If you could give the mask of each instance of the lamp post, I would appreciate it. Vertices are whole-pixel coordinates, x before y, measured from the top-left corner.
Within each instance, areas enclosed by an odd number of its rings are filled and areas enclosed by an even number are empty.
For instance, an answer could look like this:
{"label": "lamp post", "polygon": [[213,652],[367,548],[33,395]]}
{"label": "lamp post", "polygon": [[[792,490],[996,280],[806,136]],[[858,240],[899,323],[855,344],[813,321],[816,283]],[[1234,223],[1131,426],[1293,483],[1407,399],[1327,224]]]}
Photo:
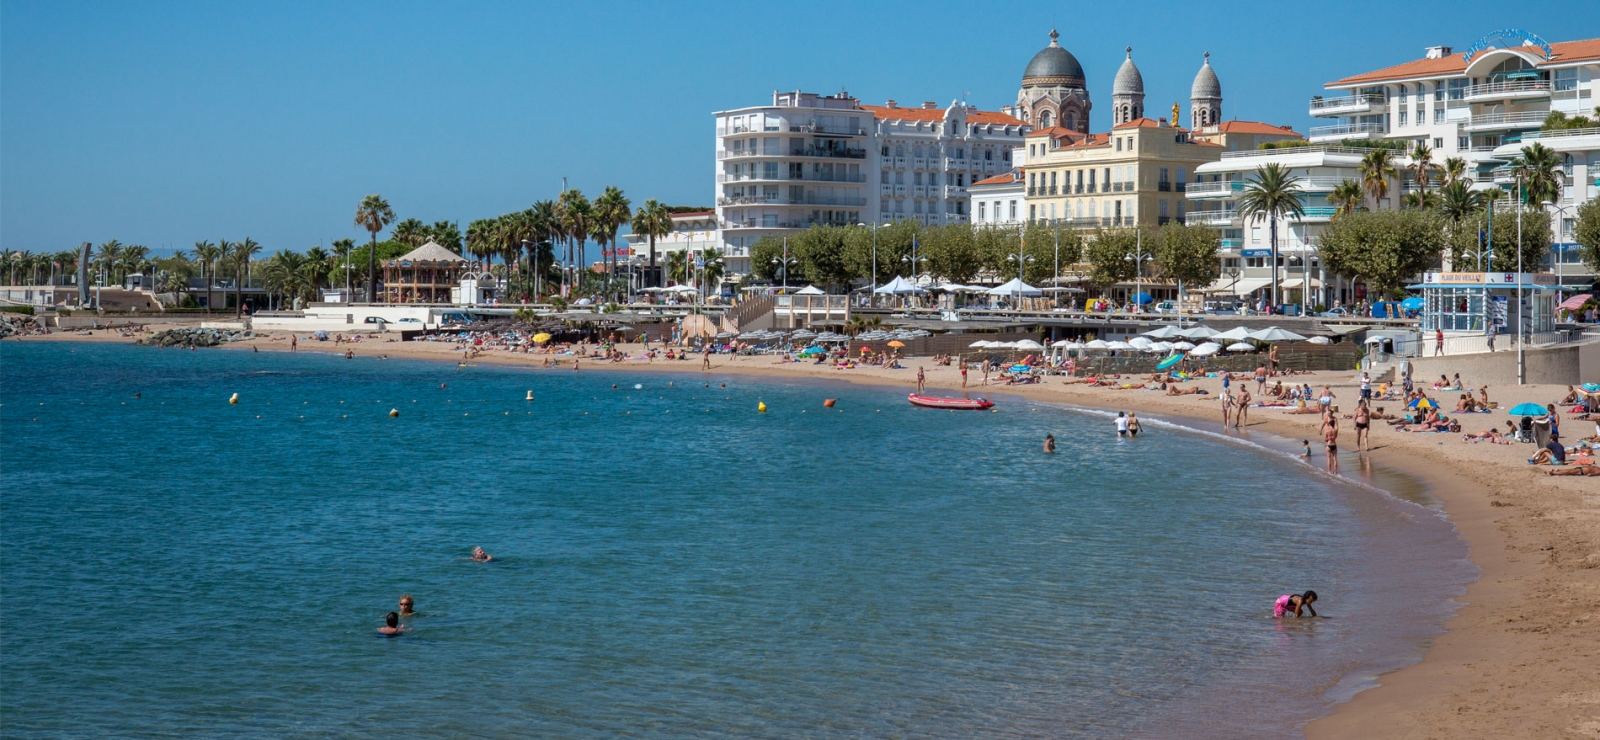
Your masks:
{"label": "lamp post", "polygon": [[[876,257],[878,222],[876,221],[870,226],[872,233],[871,268],[871,277],[872,283],[869,292],[869,300],[874,307],[877,286],[876,269]],[[868,225],[863,223],[858,223],[857,227],[868,227]],[[885,228],[890,224],[882,224]]]}
{"label": "lamp post", "polygon": [[1542,202],[1542,206],[1555,209],[1560,216],[1557,220],[1556,237],[1556,243],[1553,247],[1552,259],[1555,264],[1558,277],[1556,301],[1559,306],[1561,298],[1561,292],[1563,285],[1564,271],[1562,265],[1561,251],[1562,227],[1567,208],[1547,200]]}
{"label": "lamp post", "polygon": [[1153,259],[1153,254],[1142,252],[1142,227],[1136,227],[1136,250],[1132,253],[1125,256],[1125,260],[1134,261],[1136,266],[1136,291],[1133,302],[1138,306],[1138,296],[1142,291],[1142,262]]}
{"label": "lamp post", "polygon": [[787,238],[785,237],[783,241],[783,257],[771,260],[772,264],[779,265],[783,272],[783,280],[782,284],[783,292],[787,295],[787,279],[790,268],[799,261],[795,258],[789,258],[787,250]]}
{"label": "lamp post", "polygon": [[1525,342],[1524,326],[1523,263],[1522,208],[1525,203],[1522,171],[1517,172],[1517,186],[1518,208],[1517,218],[1518,260],[1517,279],[1518,315],[1517,367],[1518,385],[1525,384],[1524,348]]}

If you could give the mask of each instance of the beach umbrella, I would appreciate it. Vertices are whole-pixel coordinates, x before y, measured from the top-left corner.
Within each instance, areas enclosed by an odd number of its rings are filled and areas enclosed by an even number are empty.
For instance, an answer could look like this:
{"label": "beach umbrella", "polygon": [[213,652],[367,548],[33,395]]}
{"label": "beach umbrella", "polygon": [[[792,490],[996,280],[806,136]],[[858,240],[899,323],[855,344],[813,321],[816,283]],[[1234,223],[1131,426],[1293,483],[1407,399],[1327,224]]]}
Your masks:
{"label": "beach umbrella", "polygon": [[1083,345],[1085,349],[1104,349],[1108,348],[1108,343],[1103,340],[1097,339],[1088,342]]}
{"label": "beach umbrella", "polygon": [[1148,338],[1143,336],[1138,336],[1128,339],[1127,343],[1137,348],[1144,349],[1153,346],[1154,342]]}
{"label": "beach umbrella", "polygon": [[1168,339],[1183,336],[1180,329],[1175,326],[1167,325],[1150,331],[1143,332],[1142,336],[1150,337],[1158,339]]}
{"label": "beach umbrella", "polygon": [[1190,354],[1194,356],[1199,356],[1203,357],[1215,354],[1222,350],[1222,346],[1214,342],[1205,342],[1193,349]]}
{"label": "beach umbrella", "polygon": [[1329,337],[1323,336],[1316,336],[1308,339],[1307,342],[1312,344],[1323,345],[1329,345],[1333,342]]}
{"label": "beach umbrella", "polygon": [[550,334],[541,332],[533,336],[532,340],[537,343],[543,343],[548,341],[552,338]]}
{"label": "beach umbrella", "polygon": [[1600,383],[1584,383],[1581,387],[1583,390],[1589,393],[1600,393]]}
{"label": "beach umbrella", "polygon": [[900,341],[896,340],[887,343],[887,346],[895,348],[903,348],[907,345]]}
{"label": "beach umbrella", "polygon": [[987,340],[981,340],[974,342],[969,345],[970,348],[984,348],[992,346],[992,342]]}
{"label": "beach umbrella", "polygon": [[1108,343],[1106,347],[1107,349],[1116,350],[1124,350],[1135,349],[1134,346],[1127,342],[1123,341],[1114,341]]}
{"label": "beach umbrella", "polygon": [[1053,348],[1074,348],[1082,346],[1071,340],[1060,340],[1049,345]]}
{"label": "beach umbrella", "polygon": [[[1424,396],[1413,400],[1409,405],[1410,407],[1424,410],[1437,408],[1437,404],[1430,399]],[[1535,404],[1524,404],[1524,406],[1532,406],[1538,408]],[[1543,409],[1539,408],[1539,412],[1543,413]]]}
{"label": "beach umbrella", "polygon": [[1548,413],[1546,409],[1534,403],[1522,403],[1510,409],[1509,414],[1515,416],[1542,416]]}
{"label": "beach umbrella", "polygon": [[1186,351],[1195,349],[1195,344],[1185,341],[1181,341],[1172,344],[1172,349]]}
{"label": "beach umbrella", "polygon": [[328,336],[328,332],[325,330],[317,330],[314,334],[315,338],[323,341],[327,340]]}
{"label": "beach umbrella", "polygon": [[987,290],[987,294],[995,296],[1011,296],[1034,297],[1041,296],[1042,292],[1038,289],[1025,283],[1019,279],[1014,279],[1000,286]]}
{"label": "beach umbrella", "polygon": [[1043,345],[1031,339],[1024,339],[1015,343],[1015,348],[1022,350],[1037,350],[1044,349]]}
{"label": "beach umbrella", "polygon": [[1248,339],[1250,332],[1248,328],[1241,326],[1209,336],[1209,338],[1216,340],[1230,340],[1235,341]]}
{"label": "beach umbrella", "polygon": [[1132,302],[1139,305],[1145,305],[1150,303],[1154,300],[1151,295],[1145,292],[1137,292],[1131,298]]}
{"label": "beach umbrella", "polygon": [[1407,310],[1421,310],[1424,306],[1424,299],[1421,297],[1409,297],[1400,302],[1401,308]]}
{"label": "beach umbrella", "polygon": [[1205,339],[1214,337],[1222,332],[1203,325],[1189,328],[1180,331],[1179,334],[1184,337],[1192,339]]}
{"label": "beach umbrella", "polygon": [[1274,326],[1249,334],[1247,338],[1257,341],[1273,342],[1306,340],[1304,336]]}
{"label": "beach umbrella", "polygon": [[1157,370],[1166,370],[1176,365],[1181,362],[1184,356],[1176,353],[1162,360],[1157,366]]}
{"label": "beach umbrella", "polygon": [[1232,352],[1251,352],[1256,350],[1255,346],[1245,342],[1237,342],[1226,347],[1226,350]]}

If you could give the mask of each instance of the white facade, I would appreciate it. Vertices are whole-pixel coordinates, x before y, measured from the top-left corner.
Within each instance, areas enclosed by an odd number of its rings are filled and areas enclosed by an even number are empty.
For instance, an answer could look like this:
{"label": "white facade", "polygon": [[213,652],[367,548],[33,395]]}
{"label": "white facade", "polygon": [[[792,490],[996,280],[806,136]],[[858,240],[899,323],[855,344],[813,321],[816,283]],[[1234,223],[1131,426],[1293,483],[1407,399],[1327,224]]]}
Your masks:
{"label": "white facade", "polygon": [[716,219],[725,254],[748,261],[748,248],[763,236],[780,236],[819,224],[845,225],[914,218],[928,225],[967,221],[967,187],[974,181],[1010,170],[1009,151],[1020,144],[1028,126],[1013,117],[953,103],[943,111],[931,102],[917,108],[901,108],[892,101],[883,106],[864,106],[845,93],[827,96],[797,91],[773,93],[772,105],[716,112]]}
{"label": "white facade", "polygon": [[[655,245],[657,266],[663,266],[667,253],[685,251],[693,253],[704,253],[711,250],[724,250],[716,210],[672,214],[673,229],[670,233],[656,239]],[[650,258],[650,244],[648,238],[631,233],[623,236],[627,243],[629,263],[635,266],[648,266]],[[749,254],[747,248],[737,253],[723,252],[725,275],[734,278],[749,272]]]}
{"label": "white facade", "polygon": [[975,226],[1007,226],[1022,224],[1027,218],[1026,186],[1022,168],[1016,168],[1004,174],[982,180],[969,187],[969,200],[968,211]]}
{"label": "white facade", "polygon": [[[1520,141],[1501,145],[1492,154],[1495,158],[1509,161],[1519,155],[1521,147],[1536,142],[1555,151],[1562,159],[1564,185],[1561,198],[1545,209],[1552,215],[1552,233],[1555,243],[1546,266],[1552,272],[1557,273],[1563,286],[1584,286],[1593,282],[1595,275],[1583,260],[1581,247],[1574,239],[1578,207],[1600,196],[1600,127],[1573,130],[1528,132],[1522,135]],[[1501,168],[1492,172],[1492,181],[1497,187],[1515,188],[1515,177],[1509,170]]]}

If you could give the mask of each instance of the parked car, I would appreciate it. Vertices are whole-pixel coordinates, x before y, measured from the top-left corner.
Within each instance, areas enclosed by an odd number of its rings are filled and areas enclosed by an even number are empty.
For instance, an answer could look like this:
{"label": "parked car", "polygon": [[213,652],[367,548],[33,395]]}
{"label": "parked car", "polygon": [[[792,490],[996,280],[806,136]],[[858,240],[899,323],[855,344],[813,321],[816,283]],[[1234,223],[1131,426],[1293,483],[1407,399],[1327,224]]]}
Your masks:
{"label": "parked car", "polygon": [[399,319],[394,323],[410,325],[420,325],[423,323],[420,319],[409,317]]}
{"label": "parked car", "polygon": [[1344,318],[1350,315],[1348,311],[1341,307],[1336,307],[1318,314],[1320,317],[1336,318]]}
{"label": "parked car", "polygon": [[387,320],[381,317],[373,316],[366,316],[363,323],[368,324],[376,324],[381,325],[387,322]]}
{"label": "parked car", "polygon": [[1150,311],[1154,313],[1165,314],[1177,313],[1177,303],[1174,301],[1162,301],[1152,305]]}
{"label": "parked car", "polygon": [[1240,308],[1244,305],[1242,301],[1232,300],[1211,300],[1204,303],[1204,312],[1211,314],[1237,314]]}

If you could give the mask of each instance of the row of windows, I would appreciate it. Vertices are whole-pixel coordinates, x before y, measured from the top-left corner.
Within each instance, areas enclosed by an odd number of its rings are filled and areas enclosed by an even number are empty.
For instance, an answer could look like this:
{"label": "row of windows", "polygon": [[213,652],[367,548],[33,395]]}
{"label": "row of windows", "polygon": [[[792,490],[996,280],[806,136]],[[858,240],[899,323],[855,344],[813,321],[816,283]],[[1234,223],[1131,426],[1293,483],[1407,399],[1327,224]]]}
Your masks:
{"label": "row of windows", "polygon": [[[896,184],[903,185],[907,184],[904,171],[894,171],[891,178],[891,170],[882,170],[880,174],[880,182],[884,184]],[[913,185],[919,185],[939,186],[940,182],[939,174],[935,172],[926,173],[926,181],[922,172],[913,173]],[[947,184],[959,187],[964,187],[970,184],[966,173],[957,173],[946,179]],[[977,178],[973,177],[971,181],[975,182]]]}
{"label": "row of windows", "polygon": [[[940,214],[942,206],[939,201],[912,200],[912,214]],[[884,198],[880,203],[880,212],[885,214],[892,213],[906,213],[906,201],[902,199],[889,200]],[[951,206],[949,212],[956,215],[965,215],[965,201],[954,201]],[[982,203],[980,203],[980,212],[982,209]]]}
{"label": "row of windows", "polygon": [[979,222],[994,221],[1016,221],[1018,217],[1018,200],[1001,201],[997,200],[992,202],[979,201],[977,205],[977,218]]}
{"label": "row of windows", "polygon": [[[911,156],[920,158],[926,156],[932,157],[947,156],[957,159],[965,159],[967,150],[963,147],[942,150],[938,147],[929,145],[926,149],[921,144],[911,147]],[[893,156],[902,157],[907,156],[907,147],[903,144],[896,144],[892,147],[888,144],[884,144],[880,150],[881,156]],[[973,150],[973,158],[992,162],[995,158],[995,153],[993,149],[986,149],[981,152]]]}
{"label": "row of windows", "polygon": [[[1090,168],[1076,170],[1037,172],[1030,173],[1028,182],[1030,190],[1037,193],[1054,194],[1058,191],[1062,194],[1095,192],[1097,169]],[[1107,183],[1134,183],[1138,181],[1139,168],[1135,165],[1100,168],[1101,181]],[[1157,170],[1159,186],[1170,186],[1171,169],[1160,166]],[[1176,170],[1178,184],[1186,183],[1188,169],[1181,167]],[[1058,174],[1063,175],[1058,182]],[[1160,187],[1162,191],[1170,187]]]}

